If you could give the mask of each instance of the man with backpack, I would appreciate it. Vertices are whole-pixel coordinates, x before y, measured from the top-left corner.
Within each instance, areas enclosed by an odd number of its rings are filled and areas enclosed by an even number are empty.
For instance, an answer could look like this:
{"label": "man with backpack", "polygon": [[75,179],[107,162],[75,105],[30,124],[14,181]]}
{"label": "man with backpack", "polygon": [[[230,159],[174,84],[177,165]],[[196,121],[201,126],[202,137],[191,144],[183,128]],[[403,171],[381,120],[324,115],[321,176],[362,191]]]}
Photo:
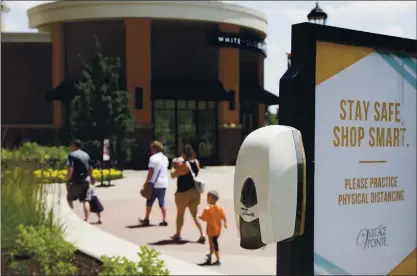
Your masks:
{"label": "man with backpack", "polygon": [[79,200],[83,204],[84,214],[84,220],[87,221],[89,216],[90,208],[89,202],[91,199],[91,193],[90,182],[93,181],[92,176],[92,167],[90,164],[90,158],[88,154],[81,149],[81,140],[73,139],[70,145],[70,152],[68,156],[67,165],[67,171],[68,169],[67,178],[67,198],[69,206],[73,209],[73,200]]}

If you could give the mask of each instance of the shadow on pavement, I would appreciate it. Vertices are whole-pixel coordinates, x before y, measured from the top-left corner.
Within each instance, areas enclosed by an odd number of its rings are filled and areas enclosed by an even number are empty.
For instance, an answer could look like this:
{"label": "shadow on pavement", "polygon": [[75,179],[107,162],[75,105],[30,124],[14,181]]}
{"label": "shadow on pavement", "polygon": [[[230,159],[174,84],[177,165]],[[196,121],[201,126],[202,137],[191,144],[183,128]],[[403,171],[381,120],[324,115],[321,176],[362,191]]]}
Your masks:
{"label": "shadow on pavement", "polygon": [[211,263],[210,263],[206,261],[207,262],[201,263],[197,263],[198,266],[219,266],[219,264]]}
{"label": "shadow on pavement", "polygon": [[156,226],[157,225],[151,224],[139,224],[135,225],[129,225],[125,227],[131,229],[140,228],[144,228]]}
{"label": "shadow on pavement", "polygon": [[97,188],[107,188],[117,186],[113,184],[107,185],[109,184],[101,184],[94,186]]}
{"label": "shadow on pavement", "polygon": [[162,245],[181,245],[189,243],[193,243],[191,241],[187,240],[174,240],[170,239],[168,240],[162,240],[155,242],[152,243],[148,243],[148,245],[155,245],[153,246]]}

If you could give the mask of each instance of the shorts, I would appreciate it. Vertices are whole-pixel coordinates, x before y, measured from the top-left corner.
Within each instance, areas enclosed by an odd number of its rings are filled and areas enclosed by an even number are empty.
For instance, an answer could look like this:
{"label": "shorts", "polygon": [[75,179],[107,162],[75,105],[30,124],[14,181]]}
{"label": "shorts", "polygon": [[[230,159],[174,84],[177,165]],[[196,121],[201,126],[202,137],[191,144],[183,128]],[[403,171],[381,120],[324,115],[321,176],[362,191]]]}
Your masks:
{"label": "shorts", "polygon": [[146,206],[148,207],[152,207],[156,199],[158,199],[159,207],[161,208],[165,207],[165,202],[166,188],[153,188],[152,193],[151,199],[148,199],[146,202]]}
{"label": "shorts", "polygon": [[194,207],[199,205],[201,200],[201,194],[195,189],[191,189],[184,192],[177,192],[175,195],[175,202],[177,207],[181,207],[186,208]]}
{"label": "shorts", "polygon": [[71,183],[68,192],[67,199],[71,201],[78,200],[82,202],[89,201],[91,200],[92,193],[92,189],[90,187],[90,182],[88,181],[84,181],[81,183]]}
{"label": "shorts", "polygon": [[212,248],[217,252],[219,251],[219,247],[218,240],[219,236],[212,236],[210,237],[209,235],[208,239],[209,238],[210,249],[212,249]]}

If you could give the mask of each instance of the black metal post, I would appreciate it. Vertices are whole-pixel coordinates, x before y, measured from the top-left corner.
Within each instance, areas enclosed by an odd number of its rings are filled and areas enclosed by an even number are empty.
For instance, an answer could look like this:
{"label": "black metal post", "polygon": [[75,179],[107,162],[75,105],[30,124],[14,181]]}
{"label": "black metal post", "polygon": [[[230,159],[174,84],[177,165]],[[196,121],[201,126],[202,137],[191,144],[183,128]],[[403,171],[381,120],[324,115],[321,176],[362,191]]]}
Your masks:
{"label": "black metal post", "polygon": [[111,180],[110,173],[111,165],[110,160],[106,160],[108,161],[104,161],[106,162],[106,166],[105,166],[108,171],[109,171],[108,180],[108,186],[112,185],[111,184]]}
{"label": "black metal post", "polygon": [[103,186],[104,184],[103,169],[103,162],[102,161],[98,161],[101,163],[99,163],[100,165],[101,179],[100,185]]}

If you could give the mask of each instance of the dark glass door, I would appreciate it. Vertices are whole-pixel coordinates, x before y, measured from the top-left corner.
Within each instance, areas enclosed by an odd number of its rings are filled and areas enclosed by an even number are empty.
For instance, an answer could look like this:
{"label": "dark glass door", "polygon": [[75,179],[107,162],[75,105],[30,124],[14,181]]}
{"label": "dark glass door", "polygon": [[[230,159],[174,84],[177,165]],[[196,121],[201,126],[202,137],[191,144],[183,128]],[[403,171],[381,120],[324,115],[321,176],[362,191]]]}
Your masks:
{"label": "dark glass door", "polygon": [[195,147],[197,142],[196,124],[196,120],[197,110],[195,101],[177,101],[178,123],[178,135],[177,152],[180,153],[183,146],[187,144],[191,144],[196,151]]}
{"label": "dark glass door", "polygon": [[175,102],[171,100],[158,100],[154,102],[154,123],[155,139],[163,143],[165,152],[168,158],[172,158],[176,156],[176,143],[177,131],[175,117]]}
{"label": "dark glass door", "polygon": [[199,139],[198,148],[198,155],[203,158],[207,159],[208,163],[213,163],[216,157],[217,139],[217,130],[216,126],[217,122],[216,110],[216,106],[215,102],[210,102],[200,101],[198,107],[199,111],[198,115],[198,135]]}
{"label": "dark glass door", "polygon": [[259,127],[258,120],[258,106],[256,103],[250,102],[246,102],[241,104],[241,111],[240,109],[241,117],[242,129],[243,135],[243,139],[245,139],[247,135],[248,135]]}
{"label": "dark glass door", "polygon": [[154,115],[154,131],[155,139],[162,142],[166,153],[169,159],[179,155],[182,149],[185,144],[191,144],[196,152],[199,159],[205,164],[215,164],[217,160],[217,108],[215,102],[200,101],[170,100],[156,100],[153,105]]}

